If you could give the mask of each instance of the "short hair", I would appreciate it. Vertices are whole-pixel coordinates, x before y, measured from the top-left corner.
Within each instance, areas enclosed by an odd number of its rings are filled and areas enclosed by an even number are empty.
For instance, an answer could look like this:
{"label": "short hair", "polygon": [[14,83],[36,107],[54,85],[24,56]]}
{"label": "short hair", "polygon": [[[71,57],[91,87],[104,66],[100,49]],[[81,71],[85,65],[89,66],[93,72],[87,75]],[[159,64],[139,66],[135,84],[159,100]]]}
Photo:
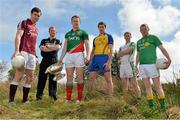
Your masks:
{"label": "short hair", "polygon": [[31,9],[31,14],[34,12],[41,13],[42,16],[42,14],[41,10],[37,7],[35,7]]}
{"label": "short hair", "polygon": [[149,31],[149,26],[146,24],[142,24],[141,23],[140,28],[142,27],[146,27]]}
{"label": "short hair", "polygon": [[54,29],[52,28],[56,29],[56,27],[54,26],[50,26],[49,29],[50,32],[50,29]]}
{"label": "short hair", "polygon": [[125,36],[127,34],[133,35],[129,32],[125,32],[124,35]]}
{"label": "short hair", "polygon": [[79,18],[80,21],[80,17],[77,15],[75,15],[71,17],[71,23],[74,18]]}
{"label": "short hair", "polygon": [[106,29],[106,23],[102,21],[98,23],[98,28],[100,25],[104,25]]}

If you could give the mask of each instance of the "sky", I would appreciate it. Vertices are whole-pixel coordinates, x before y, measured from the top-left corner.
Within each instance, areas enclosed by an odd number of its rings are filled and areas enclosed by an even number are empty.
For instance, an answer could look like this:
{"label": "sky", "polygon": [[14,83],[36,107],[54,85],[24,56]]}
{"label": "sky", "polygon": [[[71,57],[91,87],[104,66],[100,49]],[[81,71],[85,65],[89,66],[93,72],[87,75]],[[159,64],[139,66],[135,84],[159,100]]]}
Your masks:
{"label": "sky", "polygon": [[[99,34],[97,27],[98,22],[103,21],[107,24],[106,32],[112,35],[114,39],[114,49],[117,49],[124,44],[123,33],[126,31],[130,31],[132,34],[132,41],[136,42],[141,36],[139,29],[140,24],[145,23],[149,25],[150,29],[150,33],[159,36],[165,47],[169,53],[171,57],[172,61],[171,67],[169,69],[161,71],[162,81],[168,80],[168,81],[173,79],[174,74],[171,74],[174,72],[179,75],[180,63],[180,23],[180,4],[179,0],[0,0],[0,60],[6,61],[10,61],[10,58],[14,50],[14,42],[17,24],[21,21],[30,17],[30,10],[35,6],[39,7],[42,11],[42,15],[37,25],[39,31],[38,40],[38,46],[42,39],[48,37],[48,28],[53,25],[57,27],[58,32],[57,36],[63,43],[65,33],[71,30],[71,24],[70,20],[73,15],[79,15],[81,18],[81,28],[87,31],[89,35],[91,46],[92,44],[93,38]],[[162,53],[158,50],[158,58],[163,57]],[[38,56],[40,56],[40,51],[38,48]],[[60,50],[59,55],[62,54]]]}

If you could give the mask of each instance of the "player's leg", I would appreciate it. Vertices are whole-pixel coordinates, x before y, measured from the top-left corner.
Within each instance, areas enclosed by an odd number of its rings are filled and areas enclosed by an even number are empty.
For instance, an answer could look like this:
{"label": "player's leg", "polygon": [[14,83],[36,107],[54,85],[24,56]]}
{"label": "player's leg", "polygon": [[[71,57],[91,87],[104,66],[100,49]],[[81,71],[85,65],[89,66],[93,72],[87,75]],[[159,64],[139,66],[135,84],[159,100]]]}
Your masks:
{"label": "player's leg", "polygon": [[133,78],[130,78],[130,82],[132,87],[134,90],[137,97],[138,98],[142,97],[141,96],[141,91],[137,81],[135,77],[131,77]]}
{"label": "player's leg", "polygon": [[161,106],[161,109],[164,110],[165,108],[165,96],[162,86],[160,82],[160,77],[155,77],[157,78],[152,78],[154,86],[158,96],[158,100]]}
{"label": "player's leg", "polygon": [[34,79],[34,75],[36,64],[36,57],[33,55],[26,53],[28,54],[28,58],[25,69],[26,79],[25,83],[23,87],[23,100],[22,101],[23,103],[28,102],[28,97],[31,86],[31,84]]}
{"label": "player's leg", "polygon": [[82,67],[78,67],[77,69],[76,67],[77,82],[77,100],[82,101],[83,96],[84,84],[83,76],[84,70]]}
{"label": "player's leg", "polygon": [[143,81],[145,87],[146,95],[147,100],[148,104],[149,107],[153,107],[154,103],[153,105],[153,94],[151,85],[150,78],[148,72],[150,68],[149,69],[148,65],[140,65],[139,72],[140,75]]}
{"label": "player's leg", "polygon": [[26,76],[26,80],[24,85],[23,88],[23,98],[22,102],[24,103],[28,102],[28,97],[31,86],[31,84],[34,79],[34,70],[26,69],[25,72]]}
{"label": "player's leg", "polygon": [[48,64],[42,61],[40,65],[38,79],[37,88],[36,99],[38,100],[42,99],[44,89],[46,84],[47,78],[47,74],[45,74],[45,73],[47,66],[44,64]]}
{"label": "player's leg", "polygon": [[20,68],[22,69],[16,69],[14,78],[10,84],[9,97],[9,102],[13,102],[14,100],[15,95],[17,90],[18,84],[19,86],[19,81],[20,81],[24,74],[24,68]]}
{"label": "player's leg", "polygon": [[88,81],[88,91],[90,92],[94,90],[94,81],[97,76],[97,72],[95,71],[93,72],[89,72]]}
{"label": "player's leg", "polygon": [[111,98],[113,95],[113,85],[111,73],[111,69],[110,71],[104,73],[104,76],[107,83],[107,88],[108,94]]}

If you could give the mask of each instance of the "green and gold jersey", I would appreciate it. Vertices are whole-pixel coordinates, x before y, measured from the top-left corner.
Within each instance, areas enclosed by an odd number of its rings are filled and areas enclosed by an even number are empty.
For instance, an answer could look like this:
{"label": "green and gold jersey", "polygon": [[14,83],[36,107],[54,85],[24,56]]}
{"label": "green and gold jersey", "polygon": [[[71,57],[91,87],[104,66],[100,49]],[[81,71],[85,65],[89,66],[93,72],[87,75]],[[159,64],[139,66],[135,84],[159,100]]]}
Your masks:
{"label": "green and gold jersey", "polygon": [[156,47],[162,44],[159,38],[154,35],[149,35],[145,37],[144,37],[137,41],[137,51],[139,52],[139,56],[140,64],[155,64],[156,62],[157,57],[156,52]]}
{"label": "green and gold jersey", "polygon": [[89,38],[87,32],[83,30],[79,29],[76,31],[74,31],[72,30],[67,33],[66,32],[65,39],[67,39],[67,52],[71,53],[82,52],[84,51],[84,40],[89,40]]}

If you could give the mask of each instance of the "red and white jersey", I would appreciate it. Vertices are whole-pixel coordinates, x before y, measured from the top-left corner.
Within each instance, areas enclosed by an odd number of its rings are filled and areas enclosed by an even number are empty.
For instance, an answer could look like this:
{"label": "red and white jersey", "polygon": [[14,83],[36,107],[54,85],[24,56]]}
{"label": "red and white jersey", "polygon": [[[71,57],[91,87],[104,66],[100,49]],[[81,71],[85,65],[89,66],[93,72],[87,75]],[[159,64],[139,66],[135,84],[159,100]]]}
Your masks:
{"label": "red and white jersey", "polygon": [[36,27],[36,24],[35,24],[29,19],[25,20],[24,20],[18,24],[17,29],[20,30],[24,30],[24,33],[21,39],[20,48],[19,46],[19,51],[24,51],[31,54],[36,55],[36,44],[37,40],[38,30]]}

